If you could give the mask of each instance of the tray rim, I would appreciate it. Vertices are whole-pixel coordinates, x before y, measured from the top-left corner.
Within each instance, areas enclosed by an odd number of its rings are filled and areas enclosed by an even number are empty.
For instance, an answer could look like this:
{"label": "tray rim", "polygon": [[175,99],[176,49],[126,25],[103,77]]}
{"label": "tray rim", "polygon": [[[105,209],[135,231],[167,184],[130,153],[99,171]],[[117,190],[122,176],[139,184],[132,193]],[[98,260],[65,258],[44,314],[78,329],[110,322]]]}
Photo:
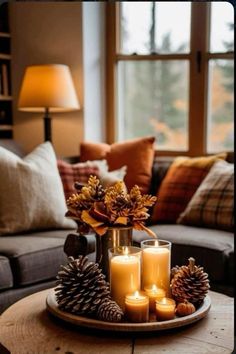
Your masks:
{"label": "tray rim", "polygon": [[187,316],[181,317],[177,317],[173,320],[161,321],[142,323],[135,323],[121,322],[119,323],[107,322],[91,318],[77,315],[67,312],[60,310],[57,304],[54,289],[51,289],[46,298],[46,308],[51,314],[60,319],[78,326],[84,327],[92,329],[109,331],[128,332],[148,332],[164,330],[182,327],[195,322],[205,317],[209,311],[211,306],[211,299],[209,295],[206,295],[202,305],[192,314]]}

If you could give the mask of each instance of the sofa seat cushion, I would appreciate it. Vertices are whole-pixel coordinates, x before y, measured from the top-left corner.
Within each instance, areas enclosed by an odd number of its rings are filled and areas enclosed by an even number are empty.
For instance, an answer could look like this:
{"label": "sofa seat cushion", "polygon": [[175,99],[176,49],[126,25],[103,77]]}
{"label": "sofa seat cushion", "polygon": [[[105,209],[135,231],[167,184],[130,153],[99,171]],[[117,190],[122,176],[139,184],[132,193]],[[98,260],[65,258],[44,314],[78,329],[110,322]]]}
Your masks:
{"label": "sofa seat cushion", "polygon": [[13,287],[13,277],[10,265],[9,259],[5,257],[0,255],[0,290],[7,289]]}
{"label": "sofa seat cushion", "polygon": [[52,231],[36,232],[22,235],[6,236],[8,237],[1,236],[0,253],[9,259],[12,271],[14,282],[14,286],[19,286],[31,284],[50,279],[55,277],[59,269],[61,264],[65,263],[67,258],[63,250],[65,240],[67,236],[72,230],[54,230]]}
{"label": "sofa seat cushion", "polygon": [[[159,239],[167,240],[172,243],[171,262],[172,267],[176,265],[180,266],[188,263],[188,257],[194,257],[197,265],[203,266],[205,271],[209,274],[210,281],[215,282],[228,282],[233,283],[233,279],[229,279],[225,279],[225,274],[227,274],[232,278],[233,276],[232,272],[228,269],[232,262],[230,255],[234,254],[234,240],[233,233],[214,229],[209,229],[194,227],[183,225],[157,225],[149,227],[158,235]],[[148,235],[142,232],[134,231],[133,236],[134,243],[137,245],[144,239],[149,239]]]}

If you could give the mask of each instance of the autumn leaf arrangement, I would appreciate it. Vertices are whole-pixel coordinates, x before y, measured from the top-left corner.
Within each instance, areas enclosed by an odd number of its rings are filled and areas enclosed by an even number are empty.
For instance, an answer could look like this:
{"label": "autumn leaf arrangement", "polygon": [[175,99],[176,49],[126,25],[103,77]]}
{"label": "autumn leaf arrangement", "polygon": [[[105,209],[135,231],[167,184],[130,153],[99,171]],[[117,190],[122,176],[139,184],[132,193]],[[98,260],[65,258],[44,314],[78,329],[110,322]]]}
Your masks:
{"label": "autumn leaf arrangement", "polygon": [[67,201],[68,210],[66,216],[74,219],[77,223],[79,233],[84,234],[92,230],[101,236],[104,235],[109,227],[131,226],[135,229],[140,230],[144,230],[151,236],[155,237],[155,234],[145,226],[145,222],[150,216],[148,212],[150,207],[152,207],[156,200],[156,197],[146,194],[142,195],[139,187],[136,184],[128,193],[125,185],[123,181],[117,181],[114,185],[104,189],[101,184],[99,179],[95,176],[90,175],[87,184],[83,185],[77,182],[75,184],[76,193],[71,196]]}

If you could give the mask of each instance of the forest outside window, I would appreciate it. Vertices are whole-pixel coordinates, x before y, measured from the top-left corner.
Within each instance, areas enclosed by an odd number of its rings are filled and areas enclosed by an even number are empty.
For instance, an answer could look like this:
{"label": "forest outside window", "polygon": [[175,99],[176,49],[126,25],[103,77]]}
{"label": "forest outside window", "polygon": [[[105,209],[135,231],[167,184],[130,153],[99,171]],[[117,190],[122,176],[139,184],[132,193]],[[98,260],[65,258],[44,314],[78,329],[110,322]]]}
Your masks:
{"label": "forest outside window", "polygon": [[142,136],[151,135],[155,136],[158,151],[193,155],[233,150],[233,119],[234,115],[233,108],[234,66],[233,57],[234,40],[233,36],[234,20],[234,11],[232,5],[227,2],[119,2],[108,6],[107,28],[109,37],[108,44],[108,111],[108,120],[113,120],[113,123],[109,122],[108,140],[112,141],[116,140],[120,141]]}

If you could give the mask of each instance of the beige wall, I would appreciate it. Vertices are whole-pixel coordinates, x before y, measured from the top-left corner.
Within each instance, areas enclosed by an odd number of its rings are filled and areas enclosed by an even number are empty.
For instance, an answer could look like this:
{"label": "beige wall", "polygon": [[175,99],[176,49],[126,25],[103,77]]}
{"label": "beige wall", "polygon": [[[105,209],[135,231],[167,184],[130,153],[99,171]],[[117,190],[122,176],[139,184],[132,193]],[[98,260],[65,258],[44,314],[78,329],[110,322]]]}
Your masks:
{"label": "beige wall", "polygon": [[50,63],[65,64],[70,67],[77,94],[80,102],[81,110],[76,112],[52,114],[52,138],[54,147],[58,156],[78,155],[78,147],[83,138],[83,78],[82,47],[82,15],[81,2],[47,2],[43,3],[37,2],[19,2],[15,3],[10,3],[10,22],[12,38],[12,78],[14,102],[14,138],[21,143],[28,153],[36,146],[44,141],[44,135],[42,114],[38,114],[21,112],[17,111],[17,101],[22,78],[26,66],[36,64],[45,64]]}

